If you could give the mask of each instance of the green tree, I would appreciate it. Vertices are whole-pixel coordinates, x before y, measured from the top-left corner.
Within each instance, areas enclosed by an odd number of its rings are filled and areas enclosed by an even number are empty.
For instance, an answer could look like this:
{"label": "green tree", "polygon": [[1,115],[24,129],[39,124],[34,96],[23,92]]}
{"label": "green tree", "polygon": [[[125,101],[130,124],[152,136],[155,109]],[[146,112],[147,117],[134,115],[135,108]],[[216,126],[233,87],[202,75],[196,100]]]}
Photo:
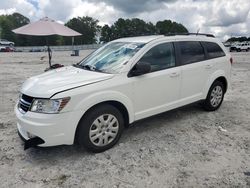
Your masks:
{"label": "green tree", "polygon": [[180,33],[187,33],[188,31],[183,25],[179,23],[173,22],[170,20],[166,20],[162,21],[158,21],[156,24],[156,27],[158,31],[159,34],[163,34]]}
{"label": "green tree", "polygon": [[11,40],[11,38],[14,42],[14,36],[11,31],[11,29],[13,26],[11,22],[8,18],[9,17],[3,16],[1,16],[0,19],[1,34],[1,38],[5,38]]}
{"label": "green tree", "polygon": [[[82,34],[82,36],[79,36],[75,37],[75,44],[91,44],[96,43],[96,34],[99,30],[99,26],[97,25],[99,21],[91,17],[85,16],[83,17],[79,17],[70,19],[65,25],[74,30]],[[71,44],[71,38],[64,38],[65,41],[67,45]]]}
{"label": "green tree", "polygon": [[30,20],[26,17],[18,13],[14,13],[11,15],[1,15],[0,18],[0,23],[1,33],[0,38],[2,38],[15,42],[16,45],[23,45],[27,44],[28,38],[28,37],[17,35],[12,32],[13,29],[20,27],[29,23],[30,23]]}
{"label": "green tree", "polygon": [[143,20],[137,18],[127,19],[120,18],[110,27],[106,25],[102,27],[101,36],[101,41],[107,42],[111,40],[118,39],[116,38],[129,37],[147,35],[161,34],[178,33],[187,33],[188,31],[183,25],[179,23],[173,22],[170,20],[166,20],[157,22],[156,25],[155,25],[150,22],[148,22],[148,23]]}
{"label": "green tree", "polygon": [[112,31],[110,27],[108,25],[104,25],[101,29],[101,36],[100,40],[104,42],[107,42],[111,40]]}
{"label": "green tree", "polygon": [[10,20],[11,20],[15,27],[20,27],[29,23],[30,23],[30,20],[26,17],[19,13],[13,13],[13,14],[9,16]]}
{"label": "green tree", "polygon": [[244,37],[243,36],[239,37],[233,37],[229,38],[226,42],[237,42],[250,41],[250,37],[246,38],[248,37]]}
{"label": "green tree", "polygon": [[151,22],[147,23],[144,21],[140,19],[136,18],[130,19],[126,19],[120,18],[110,27],[107,25],[103,26],[101,32],[101,41],[108,42],[108,41],[123,37],[128,37],[145,35],[149,35],[156,34],[157,32],[156,28]]}

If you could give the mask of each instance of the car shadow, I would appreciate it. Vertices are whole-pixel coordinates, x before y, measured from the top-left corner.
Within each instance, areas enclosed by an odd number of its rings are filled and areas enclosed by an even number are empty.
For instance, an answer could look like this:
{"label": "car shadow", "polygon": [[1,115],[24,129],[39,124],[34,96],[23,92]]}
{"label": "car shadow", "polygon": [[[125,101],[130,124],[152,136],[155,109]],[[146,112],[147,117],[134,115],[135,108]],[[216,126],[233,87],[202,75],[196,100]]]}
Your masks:
{"label": "car shadow", "polygon": [[128,127],[124,132],[122,137],[121,142],[125,142],[130,139],[139,135],[137,134],[144,134],[145,132],[149,132],[149,133],[157,130],[163,127],[165,128],[175,126],[183,119],[186,119],[187,117],[201,115],[199,114],[207,113],[203,108],[201,104],[197,102],[165,112],[146,118],[135,122]]}

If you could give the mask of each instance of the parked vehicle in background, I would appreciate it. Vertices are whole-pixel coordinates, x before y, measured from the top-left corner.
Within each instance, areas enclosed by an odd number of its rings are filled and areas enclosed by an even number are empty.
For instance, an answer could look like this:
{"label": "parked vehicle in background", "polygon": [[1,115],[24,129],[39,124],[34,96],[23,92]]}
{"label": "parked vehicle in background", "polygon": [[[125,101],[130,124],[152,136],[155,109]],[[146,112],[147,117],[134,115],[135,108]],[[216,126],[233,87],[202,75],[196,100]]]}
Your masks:
{"label": "parked vehicle in background", "polygon": [[0,44],[0,52],[4,52],[5,50],[5,46],[1,46]]}
{"label": "parked vehicle in background", "polygon": [[230,42],[225,42],[222,44],[226,47],[231,47],[231,46]]}
{"label": "parked vehicle in background", "polygon": [[6,45],[5,52],[14,52],[15,50],[15,48],[8,46],[7,47]]}
{"label": "parked vehicle in background", "polygon": [[31,48],[33,49],[29,50],[29,52],[43,52],[45,50],[37,48]]}
{"label": "parked vehicle in background", "polygon": [[230,52],[237,51],[238,52],[245,51],[249,51],[250,49],[250,43],[246,42],[241,42],[243,43],[239,43],[233,44],[230,48]]}
{"label": "parked vehicle in background", "polygon": [[16,43],[7,40],[5,39],[0,39],[0,52],[11,52],[15,51],[14,44]]}
{"label": "parked vehicle in background", "polygon": [[5,39],[0,39],[0,45],[9,46],[13,46],[16,44],[13,42],[9,41]]}
{"label": "parked vehicle in background", "polygon": [[236,51],[237,47],[235,47],[239,44],[238,43],[235,43],[231,44],[231,45],[229,49],[230,52]]}
{"label": "parked vehicle in background", "polygon": [[0,52],[14,52],[15,50],[16,49],[10,46],[0,46]]}
{"label": "parked vehicle in background", "polygon": [[238,45],[236,50],[239,51],[249,51],[250,47],[250,44],[248,43],[242,43]]}
{"label": "parked vehicle in background", "polygon": [[217,110],[221,105],[225,94],[230,84],[230,77],[232,58],[221,42],[210,35],[186,35],[162,36],[164,35],[123,38],[111,41],[88,56],[78,63],[71,66],[55,69],[29,79],[24,83],[20,91],[20,98],[15,108],[18,132],[21,137],[25,142],[25,149],[38,145],[42,147],[58,145],[69,145],[76,143],[92,152],[102,152],[114,146],[118,141],[125,127],[138,120],[186,105],[200,100],[207,111]]}

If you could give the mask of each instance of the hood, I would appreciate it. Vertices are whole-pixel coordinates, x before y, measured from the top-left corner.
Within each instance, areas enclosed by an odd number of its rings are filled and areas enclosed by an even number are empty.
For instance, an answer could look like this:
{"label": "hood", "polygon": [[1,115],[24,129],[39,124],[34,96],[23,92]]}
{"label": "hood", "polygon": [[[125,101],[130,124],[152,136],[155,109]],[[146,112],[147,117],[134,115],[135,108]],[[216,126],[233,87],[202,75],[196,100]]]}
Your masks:
{"label": "hood", "polygon": [[53,94],[66,90],[73,88],[90,84],[97,82],[103,81],[109,79],[113,77],[113,75],[111,74],[102,73],[98,72],[90,71],[78,68],[72,66],[68,66],[66,67],[60,68],[46,72],[40,75],[32,77],[25,81],[21,89],[21,93],[34,97],[46,98],[50,98]]}

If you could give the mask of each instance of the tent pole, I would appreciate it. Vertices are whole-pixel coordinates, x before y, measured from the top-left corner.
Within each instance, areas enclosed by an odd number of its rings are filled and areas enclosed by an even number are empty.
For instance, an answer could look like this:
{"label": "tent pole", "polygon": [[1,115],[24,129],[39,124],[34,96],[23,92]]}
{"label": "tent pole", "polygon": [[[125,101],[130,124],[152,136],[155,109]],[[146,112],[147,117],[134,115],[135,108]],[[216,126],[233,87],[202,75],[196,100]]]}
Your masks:
{"label": "tent pole", "polygon": [[50,69],[52,65],[51,64],[52,52],[49,46],[48,37],[46,37],[47,48],[49,60],[49,67]]}
{"label": "tent pole", "polygon": [[48,50],[49,62],[49,66],[51,69],[51,64],[52,52],[48,44]]}
{"label": "tent pole", "polygon": [[72,52],[74,49],[74,36],[72,36]]}

